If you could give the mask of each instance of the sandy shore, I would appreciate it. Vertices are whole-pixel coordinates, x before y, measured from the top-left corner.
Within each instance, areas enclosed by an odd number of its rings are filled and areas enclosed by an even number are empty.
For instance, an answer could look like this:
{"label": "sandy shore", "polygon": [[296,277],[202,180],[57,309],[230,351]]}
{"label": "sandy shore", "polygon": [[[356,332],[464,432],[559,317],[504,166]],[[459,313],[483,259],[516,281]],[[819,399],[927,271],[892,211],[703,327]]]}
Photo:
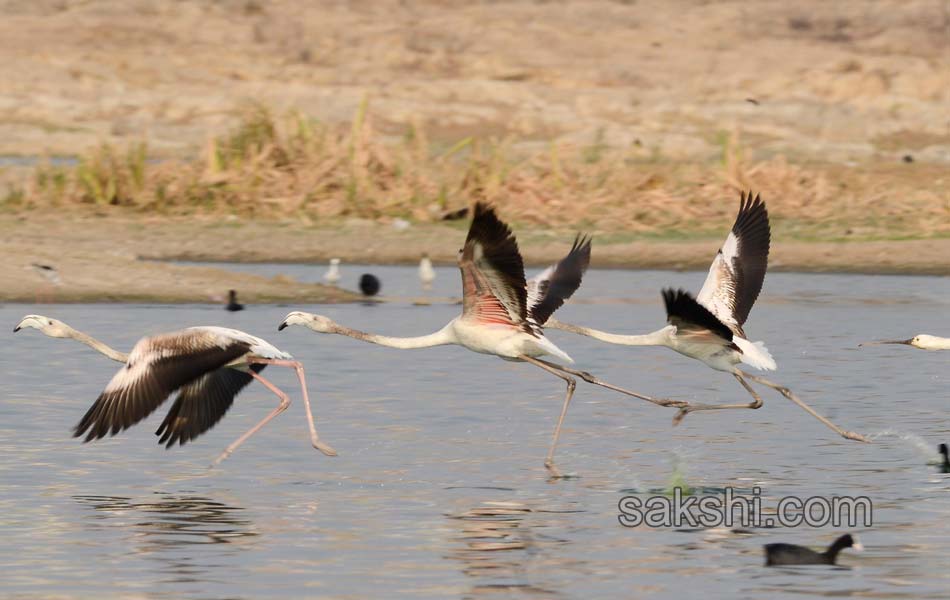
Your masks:
{"label": "sandy shore", "polygon": [[[324,263],[332,256],[348,262],[414,264],[425,251],[438,263],[452,265],[465,236],[465,224],[414,226],[402,231],[379,223],[352,221],[333,227],[316,227],[297,224],[133,218],[63,217],[54,221],[32,213],[27,217],[0,216],[0,247],[6,259],[0,275],[0,301],[33,303],[52,294],[57,302],[219,302],[232,287],[248,302],[337,302],[354,300],[357,296],[336,288],[302,283],[286,277],[267,278],[215,268],[175,264],[166,261],[211,261]],[[770,269],[776,271],[929,274],[950,275],[950,239],[825,243],[774,241]],[[722,240],[713,238],[684,241],[623,240],[607,235],[595,240],[593,259],[594,267],[681,269],[705,269]],[[562,257],[574,236],[572,231],[537,231],[517,229],[527,263],[540,266]],[[56,266],[63,284],[53,287],[30,266],[33,262]]]}

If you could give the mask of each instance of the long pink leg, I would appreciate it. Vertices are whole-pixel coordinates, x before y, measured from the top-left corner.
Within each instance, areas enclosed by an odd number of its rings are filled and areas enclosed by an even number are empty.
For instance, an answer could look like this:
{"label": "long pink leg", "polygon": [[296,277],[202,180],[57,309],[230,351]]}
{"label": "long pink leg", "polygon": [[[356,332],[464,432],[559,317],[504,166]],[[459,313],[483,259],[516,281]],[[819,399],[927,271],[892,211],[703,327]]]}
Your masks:
{"label": "long pink leg", "polygon": [[858,433],[846,430],[836,425],[828,419],[817,412],[791,392],[787,387],[777,384],[762,377],[748,373],[742,372],[745,377],[775,390],[802,408],[821,422],[844,438],[863,442],[870,443],[869,439]]}
{"label": "long pink leg", "polygon": [[659,398],[661,399],[654,398],[622,388],[598,379],[588,372],[576,370],[541,359],[536,359],[539,361],[562,371],[579,377],[589,383],[596,385],[665,407],[682,408],[691,406],[689,402],[678,400]]}
{"label": "long pink leg", "polygon": [[301,386],[302,395],[306,410],[312,446],[323,453],[328,456],[336,456],[337,452],[329,445],[320,440],[316,430],[306,383],[303,365],[298,361],[271,359],[266,359],[253,357],[248,360],[249,363],[268,364],[293,368],[296,373]]}
{"label": "long pink leg", "polygon": [[576,380],[568,374],[561,371],[560,365],[554,365],[526,355],[521,355],[519,358],[524,361],[533,364],[558,377],[565,381],[566,385],[566,396],[553,434],[549,451],[544,463],[554,480],[563,477],[555,465],[554,460],[555,451],[558,443],[563,422],[566,416],[568,408],[576,387]]}
{"label": "long pink leg", "polygon": [[762,399],[750,385],[743,379],[742,375],[733,372],[734,376],[753,398],[753,402],[745,404],[724,404],[720,405],[698,404],[694,404],[683,407],[678,412],[673,419],[673,426],[677,425],[691,412],[711,410],[744,409],[759,409],[763,404]]}
{"label": "long pink leg", "polygon": [[291,402],[289,397],[278,388],[258,374],[250,371],[250,375],[259,381],[278,396],[281,401],[277,407],[256,425],[249,430],[228,446],[215,460],[211,466],[216,466],[230,455],[244,442],[280,413],[284,411],[289,407]]}

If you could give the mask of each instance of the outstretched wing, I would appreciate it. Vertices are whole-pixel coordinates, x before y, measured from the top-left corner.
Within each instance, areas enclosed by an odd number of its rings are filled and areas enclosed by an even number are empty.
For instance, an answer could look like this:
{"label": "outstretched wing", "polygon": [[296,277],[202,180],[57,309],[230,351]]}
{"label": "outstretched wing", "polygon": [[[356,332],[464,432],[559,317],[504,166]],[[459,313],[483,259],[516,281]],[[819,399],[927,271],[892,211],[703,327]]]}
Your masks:
{"label": "outstretched wing", "polygon": [[729,235],[713,261],[704,284],[696,299],[720,320],[744,337],[742,328],[760,292],[767,268],[770,243],[770,230],[768,214],[765,205],[758,196],[742,193],[740,200],[740,208],[737,218]]}
{"label": "outstretched wing", "polygon": [[476,203],[473,218],[464,247],[461,251],[459,261],[463,286],[463,316],[484,323],[522,325],[526,320],[526,286],[523,263],[516,240],[509,227],[497,217],[492,207],[482,203]]}
{"label": "outstretched wing", "polygon": [[74,438],[88,433],[84,441],[101,438],[108,433],[115,434],[140,421],[156,409],[171,393],[205,374],[220,368],[248,352],[251,346],[245,341],[235,340],[206,331],[193,329],[174,333],[144,338],[137,343],[130,354],[127,362],[113,378],[75,428]]}
{"label": "outstretched wing", "polygon": [[[196,438],[216,425],[231,407],[234,399],[253,379],[252,375],[244,371],[225,367],[202,376],[193,382],[182,387],[175,401],[155,435],[160,436],[159,444],[165,444],[166,449],[177,443],[181,445]],[[267,366],[263,364],[252,364],[248,367],[256,373],[260,372]]]}
{"label": "outstretched wing", "polygon": [[577,290],[590,263],[591,247],[591,238],[578,234],[570,251],[564,258],[527,281],[527,317],[539,325],[544,325],[553,313]]}
{"label": "outstretched wing", "polygon": [[721,343],[725,345],[732,345],[733,331],[705,307],[698,302],[687,292],[683,290],[664,289],[662,293],[666,309],[668,322],[677,327],[677,335],[687,338],[692,338],[705,343]]}

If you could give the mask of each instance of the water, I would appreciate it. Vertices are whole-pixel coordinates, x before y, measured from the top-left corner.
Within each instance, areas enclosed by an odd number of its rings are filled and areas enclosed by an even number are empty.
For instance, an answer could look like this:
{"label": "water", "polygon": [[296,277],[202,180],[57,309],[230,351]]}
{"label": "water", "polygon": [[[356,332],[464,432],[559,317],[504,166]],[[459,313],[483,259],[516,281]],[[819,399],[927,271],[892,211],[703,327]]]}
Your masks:
{"label": "water", "polygon": [[[293,328],[277,333],[276,326],[291,307],[258,305],[236,314],[205,306],[0,306],[7,339],[0,347],[0,453],[0,595],[22,597],[254,598],[259,597],[519,598],[678,597],[692,589],[723,598],[830,596],[946,598],[950,583],[950,480],[929,464],[940,441],[950,441],[948,354],[895,346],[856,348],[862,340],[950,332],[950,278],[772,274],[746,328],[751,338],[764,340],[781,367],[772,376],[845,428],[876,435],[873,446],[844,440],[774,392],[763,390],[763,409],[692,414],[676,429],[669,425],[674,412],[580,383],[563,435],[557,464],[576,478],[549,483],[542,462],[563,395],[563,383],[538,369],[451,347],[402,352]],[[264,372],[296,402],[215,470],[206,468],[219,451],[272,408],[277,400],[259,384],[251,384],[222,423],[190,445],[165,451],[153,435],[168,405],[128,432],[84,446],[69,433],[118,366],[74,341],[50,339],[33,330],[8,332],[24,313],[54,315],[126,351],[142,335],[198,324],[227,325],[260,335],[305,362],[320,435],[341,453],[331,459],[311,449],[294,374],[274,367]],[[788,495],[868,496],[874,503],[874,527],[859,529],[865,553],[844,552],[839,562],[850,568],[763,568],[762,544],[780,541],[824,547],[844,530],[807,528],[621,528],[617,502],[627,493],[664,494],[674,481],[708,495],[730,487],[747,494],[759,486],[766,508]],[[614,383],[650,394],[713,402],[747,401],[735,380],[662,348],[622,348],[553,330],[549,336],[586,368]],[[632,333],[654,330],[664,318],[658,290],[666,284],[698,289],[701,273],[592,271],[577,298],[557,315],[565,321]],[[379,305],[297,306],[364,329],[401,336],[430,332],[458,314],[458,305]],[[384,294],[418,295],[415,268],[344,266],[344,283],[352,288],[362,271],[382,276]],[[241,268],[318,280],[325,267],[254,265]],[[458,294],[458,272],[439,268],[434,297]]]}

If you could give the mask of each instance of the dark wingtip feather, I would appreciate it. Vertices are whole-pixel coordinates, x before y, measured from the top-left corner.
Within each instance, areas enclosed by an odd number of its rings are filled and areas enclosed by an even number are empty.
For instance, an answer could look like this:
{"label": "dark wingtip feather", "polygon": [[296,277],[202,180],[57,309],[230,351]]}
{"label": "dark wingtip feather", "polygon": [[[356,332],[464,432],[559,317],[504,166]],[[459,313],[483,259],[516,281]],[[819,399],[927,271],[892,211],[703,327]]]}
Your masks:
{"label": "dark wingtip feather", "polygon": [[733,331],[723,323],[705,307],[700,304],[689,292],[681,289],[676,290],[671,288],[661,290],[669,322],[672,324],[675,319],[689,324],[707,329],[726,340],[731,342],[733,338]]}
{"label": "dark wingtip feather", "polygon": [[764,251],[767,257],[770,244],[770,225],[768,212],[765,203],[757,193],[753,198],[752,191],[740,193],[740,208],[735,222],[732,229],[733,233],[747,244],[754,245],[759,252]]}
{"label": "dark wingtip feather", "polygon": [[586,256],[586,261],[589,265],[592,241],[592,235],[585,233],[578,233],[575,238],[570,254],[578,253]]}
{"label": "dark wingtip feather", "polygon": [[737,293],[734,310],[737,322],[740,326],[744,324],[761,290],[767,269],[771,238],[769,217],[765,203],[757,193],[754,197],[751,191],[740,195],[740,209],[732,230],[738,241],[740,248],[737,267]]}
{"label": "dark wingtip feather", "polygon": [[549,280],[540,284],[541,294],[541,300],[531,308],[531,317],[540,325],[545,324],[552,314],[564,304],[579,288],[590,262],[592,237],[586,234],[578,233],[568,254],[556,264]]}
{"label": "dark wingtip feather", "polygon": [[510,227],[497,216],[494,207],[484,202],[476,202],[474,212],[462,254],[463,259],[474,259],[473,250],[476,243],[482,247],[484,253],[483,257],[493,269],[500,273],[516,298],[518,312],[521,320],[525,319],[526,292],[523,260],[515,237]]}

